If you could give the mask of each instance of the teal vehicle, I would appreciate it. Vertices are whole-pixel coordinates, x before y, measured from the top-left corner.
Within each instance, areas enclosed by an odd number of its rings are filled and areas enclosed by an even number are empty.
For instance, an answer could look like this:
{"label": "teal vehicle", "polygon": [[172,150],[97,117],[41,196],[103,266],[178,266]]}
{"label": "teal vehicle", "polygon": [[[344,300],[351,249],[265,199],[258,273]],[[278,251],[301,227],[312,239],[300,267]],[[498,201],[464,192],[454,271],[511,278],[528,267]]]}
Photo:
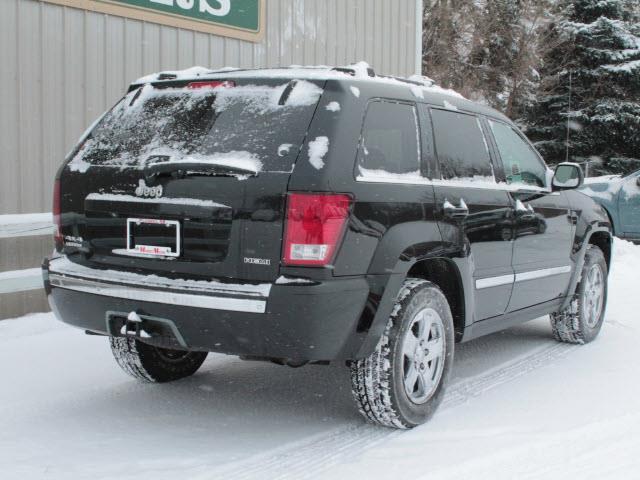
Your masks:
{"label": "teal vehicle", "polygon": [[616,236],[640,243],[640,170],[625,177],[617,176],[609,176],[589,178],[585,179],[585,184],[581,187],[581,191],[592,198],[607,210]]}

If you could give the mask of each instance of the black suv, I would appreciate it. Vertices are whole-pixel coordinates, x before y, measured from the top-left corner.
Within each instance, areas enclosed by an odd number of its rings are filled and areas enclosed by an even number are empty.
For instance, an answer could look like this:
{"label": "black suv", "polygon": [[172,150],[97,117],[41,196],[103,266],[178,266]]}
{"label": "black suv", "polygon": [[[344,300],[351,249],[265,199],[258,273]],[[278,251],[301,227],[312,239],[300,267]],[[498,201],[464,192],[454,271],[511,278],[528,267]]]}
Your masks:
{"label": "black suv", "polygon": [[355,400],[366,419],[390,427],[407,428],[426,422],[442,399],[456,344],[549,314],[556,339],[579,344],[593,340],[602,326],[607,294],[607,274],[611,256],[611,225],[603,209],[576,189],[583,182],[579,166],[567,163],[550,172],[539,155],[513,123],[499,113],[424,82],[377,76],[370,70],[341,68],[162,73],[131,84],[128,93],[85,134],[57,174],[54,199],[56,253],[42,265],[50,305],[59,319],[94,334],[108,336],[116,360],[125,371],[140,380],[164,383],[194,374],[210,351],[298,367],[308,363],[339,362],[350,366]]}

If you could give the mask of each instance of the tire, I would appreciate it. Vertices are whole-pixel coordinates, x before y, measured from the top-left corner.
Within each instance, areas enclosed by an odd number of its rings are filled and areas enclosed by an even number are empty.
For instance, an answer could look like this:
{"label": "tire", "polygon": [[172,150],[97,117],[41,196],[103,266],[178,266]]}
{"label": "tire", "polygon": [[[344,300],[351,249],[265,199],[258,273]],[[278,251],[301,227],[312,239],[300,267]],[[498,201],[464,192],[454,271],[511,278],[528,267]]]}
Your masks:
{"label": "tire", "polygon": [[173,381],[193,375],[199,368],[206,358],[208,352],[193,352],[164,349],[145,344],[133,338],[119,337],[110,337],[111,350],[116,361],[125,372],[136,379],[143,382],[163,383]]}
{"label": "tire", "polygon": [[[374,352],[368,357],[351,363],[352,392],[360,413],[371,423],[401,429],[412,428],[425,422],[432,416],[442,400],[454,358],[454,334],[453,321],[449,305],[443,293],[435,284],[421,279],[409,278],[404,283],[400,291],[384,332]],[[428,326],[430,330],[422,330],[426,335],[420,335],[420,330]],[[432,344],[431,353],[424,353]]]}
{"label": "tire", "polygon": [[[568,308],[561,312],[551,314],[551,323],[554,336],[560,342],[576,344],[584,344],[593,341],[601,330],[605,314],[608,288],[607,280],[608,272],[604,254],[597,246],[590,245],[586,253],[579,283],[573,300]],[[598,277],[600,283],[595,282]]]}

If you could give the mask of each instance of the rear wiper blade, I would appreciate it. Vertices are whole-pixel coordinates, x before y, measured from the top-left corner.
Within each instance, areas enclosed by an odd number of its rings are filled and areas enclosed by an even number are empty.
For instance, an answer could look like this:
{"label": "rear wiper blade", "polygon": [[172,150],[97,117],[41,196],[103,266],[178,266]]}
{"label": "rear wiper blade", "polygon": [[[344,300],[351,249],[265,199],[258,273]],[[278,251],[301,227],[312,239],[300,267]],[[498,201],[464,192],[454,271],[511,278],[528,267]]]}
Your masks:
{"label": "rear wiper blade", "polygon": [[182,178],[188,176],[234,176],[238,175],[247,176],[254,176],[258,173],[254,170],[232,165],[211,163],[195,162],[163,162],[147,165],[144,170],[147,178],[152,178],[169,175],[178,178]]}

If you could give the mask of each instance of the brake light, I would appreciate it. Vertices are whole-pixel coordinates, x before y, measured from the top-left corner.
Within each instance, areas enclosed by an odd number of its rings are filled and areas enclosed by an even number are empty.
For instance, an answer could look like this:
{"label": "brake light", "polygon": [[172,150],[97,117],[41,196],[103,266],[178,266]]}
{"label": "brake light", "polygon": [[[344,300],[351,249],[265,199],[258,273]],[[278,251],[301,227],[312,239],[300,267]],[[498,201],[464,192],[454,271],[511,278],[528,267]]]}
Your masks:
{"label": "brake light", "polygon": [[193,89],[208,88],[216,88],[220,87],[225,88],[231,88],[235,86],[235,83],[231,81],[199,81],[197,82],[192,82],[187,84],[187,88]]}
{"label": "brake light", "polygon": [[352,200],[350,196],[343,194],[311,194],[293,193],[288,195],[285,231],[283,263],[287,265],[323,266],[332,262],[337,249],[345,230]]}
{"label": "brake light", "polygon": [[53,194],[52,211],[54,227],[54,240],[57,250],[61,249],[63,244],[63,239],[61,231],[61,199],[60,180],[56,179],[54,183]]}

